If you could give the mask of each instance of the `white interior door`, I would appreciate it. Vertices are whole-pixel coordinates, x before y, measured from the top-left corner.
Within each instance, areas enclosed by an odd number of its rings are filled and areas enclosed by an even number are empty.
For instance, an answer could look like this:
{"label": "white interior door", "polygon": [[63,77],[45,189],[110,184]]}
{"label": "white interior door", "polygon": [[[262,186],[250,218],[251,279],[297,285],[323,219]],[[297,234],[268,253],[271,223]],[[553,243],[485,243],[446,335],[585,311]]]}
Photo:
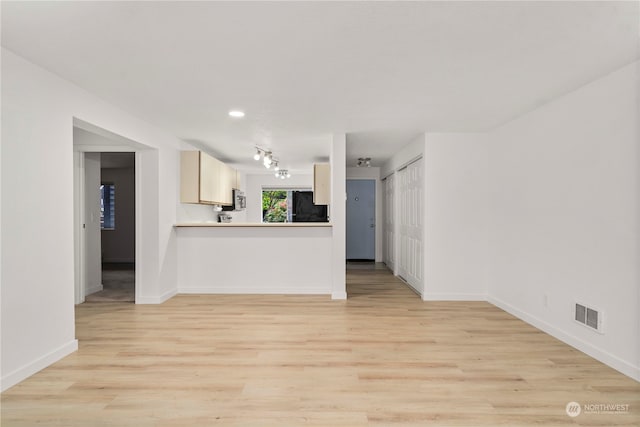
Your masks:
{"label": "white interior door", "polygon": [[84,153],[85,158],[84,163],[85,179],[84,192],[85,213],[84,220],[84,280],[84,296],[97,292],[102,290],[101,238],[101,226],[100,222],[101,202],[100,196],[101,172],[101,155],[99,152],[93,153]]}
{"label": "white interior door", "polygon": [[399,231],[399,247],[398,274],[419,293],[423,293],[423,166],[423,159],[419,159],[398,171],[399,207],[398,215]]}
{"label": "white interior door", "polygon": [[347,180],[346,185],[347,194],[346,213],[346,258],[349,260],[375,260],[375,229],[376,225],[375,210],[375,180]]}
{"label": "white interior door", "polygon": [[74,277],[75,285],[74,300],[77,305],[85,301],[85,296],[102,289],[101,277],[100,224],[100,197],[99,193],[100,179],[100,153],[74,152],[74,263]]}

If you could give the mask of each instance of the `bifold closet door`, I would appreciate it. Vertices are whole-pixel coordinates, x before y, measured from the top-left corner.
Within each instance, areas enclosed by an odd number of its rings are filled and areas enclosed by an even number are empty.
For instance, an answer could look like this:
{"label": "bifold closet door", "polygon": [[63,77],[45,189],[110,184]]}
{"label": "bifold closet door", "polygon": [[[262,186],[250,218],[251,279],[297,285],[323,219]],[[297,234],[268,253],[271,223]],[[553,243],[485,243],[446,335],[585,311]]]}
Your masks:
{"label": "bifold closet door", "polygon": [[398,274],[412,287],[421,295],[423,291],[423,202],[424,198],[423,193],[424,182],[423,177],[423,160],[419,159],[398,171],[399,209],[398,213],[399,233]]}

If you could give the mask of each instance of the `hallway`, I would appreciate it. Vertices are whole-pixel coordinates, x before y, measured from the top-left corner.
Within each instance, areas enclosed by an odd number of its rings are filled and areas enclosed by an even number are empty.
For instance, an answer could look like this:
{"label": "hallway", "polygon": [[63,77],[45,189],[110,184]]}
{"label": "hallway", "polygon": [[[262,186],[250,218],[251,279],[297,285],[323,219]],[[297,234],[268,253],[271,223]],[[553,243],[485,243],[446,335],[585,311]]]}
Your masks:
{"label": "hallway", "polygon": [[135,302],[135,263],[102,263],[102,271],[101,275],[102,279],[103,290],[86,296],[84,302]]}

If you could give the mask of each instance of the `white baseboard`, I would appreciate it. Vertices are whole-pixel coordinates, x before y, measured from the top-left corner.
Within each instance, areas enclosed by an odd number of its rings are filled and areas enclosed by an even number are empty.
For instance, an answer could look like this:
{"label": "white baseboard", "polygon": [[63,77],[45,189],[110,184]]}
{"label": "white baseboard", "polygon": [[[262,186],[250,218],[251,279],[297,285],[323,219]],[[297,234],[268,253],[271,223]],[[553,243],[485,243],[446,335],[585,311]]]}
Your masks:
{"label": "white baseboard", "polygon": [[178,294],[270,294],[311,295],[326,295],[332,293],[325,288],[317,287],[302,288],[296,287],[262,287],[244,286],[240,287],[236,286],[230,287],[218,286],[220,287],[182,287],[178,289]]}
{"label": "white baseboard", "polygon": [[426,293],[422,295],[423,301],[483,301],[487,301],[487,294],[461,293]]}
{"label": "white baseboard", "polygon": [[5,375],[1,379],[0,390],[3,392],[34,374],[74,352],[78,350],[78,341],[75,339],[55,349],[41,357]]}
{"label": "white baseboard", "polygon": [[594,346],[564,331],[553,326],[548,323],[505,302],[499,299],[488,296],[487,301],[518,318],[569,345],[581,351],[599,361],[624,374],[635,380],[640,382],[640,366],[635,366],[617,357],[604,350]]}
{"label": "white baseboard", "polygon": [[161,295],[156,297],[136,296],[135,304],[161,304],[168,300],[177,294],[177,290],[173,289],[173,290],[168,291]]}
{"label": "white baseboard", "polygon": [[332,300],[346,300],[347,298],[347,293],[344,291],[339,291],[335,292],[332,292],[331,297]]}

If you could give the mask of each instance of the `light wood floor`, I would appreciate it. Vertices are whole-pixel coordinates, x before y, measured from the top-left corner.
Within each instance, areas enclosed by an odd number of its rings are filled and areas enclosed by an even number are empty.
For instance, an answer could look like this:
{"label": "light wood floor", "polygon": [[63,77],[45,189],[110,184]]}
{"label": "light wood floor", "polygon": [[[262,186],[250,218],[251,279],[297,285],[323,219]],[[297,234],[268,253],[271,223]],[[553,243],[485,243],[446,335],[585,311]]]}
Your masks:
{"label": "light wood floor", "polygon": [[[2,394],[2,426],[209,426],[214,425],[259,426],[323,425],[328,426],[394,425],[419,426],[549,426],[580,425],[589,426],[640,425],[640,384],[607,367],[485,302],[423,302],[384,269],[359,269],[348,271],[348,301],[332,301],[326,296],[178,296],[161,305],[137,305],[117,303],[86,303],[77,307],[77,334],[81,349]],[[629,404],[627,413],[566,415],[565,406],[570,401],[586,404]]]}

